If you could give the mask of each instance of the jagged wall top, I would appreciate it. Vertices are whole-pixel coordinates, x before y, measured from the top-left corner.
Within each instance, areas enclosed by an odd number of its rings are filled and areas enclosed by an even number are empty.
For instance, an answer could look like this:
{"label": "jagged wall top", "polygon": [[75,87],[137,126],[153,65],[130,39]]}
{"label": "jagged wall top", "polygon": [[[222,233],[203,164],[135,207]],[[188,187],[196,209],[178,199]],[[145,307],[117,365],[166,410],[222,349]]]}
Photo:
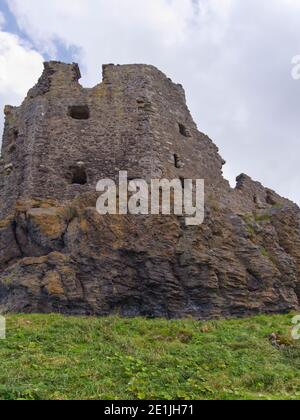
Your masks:
{"label": "jagged wall top", "polygon": [[44,62],[44,69],[43,73],[38,82],[36,86],[31,89],[28,94],[28,97],[33,98],[39,95],[43,95],[49,91],[52,83],[58,83],[62,84],[62,82],[67,85],[71,83],[77,82],[81,79],[81,74],[79,66],[75,63],[71,64],[67,64],[55,61],[49,62]]}

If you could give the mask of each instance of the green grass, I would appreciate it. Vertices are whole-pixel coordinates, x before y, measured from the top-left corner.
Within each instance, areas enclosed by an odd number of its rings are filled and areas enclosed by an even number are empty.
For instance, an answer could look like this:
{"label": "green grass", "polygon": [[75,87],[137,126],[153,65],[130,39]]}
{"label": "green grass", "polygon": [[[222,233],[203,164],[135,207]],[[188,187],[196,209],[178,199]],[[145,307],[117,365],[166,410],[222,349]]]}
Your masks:
{"label": "green grass", "polygon": [[[291,340],[290,335],[292,315],[276,316],[261,316],[248,319],[206,322],[187,320],[176,321],[137,319],[64,317],[57,315],[17,315],[8,317],[7,339],[0,342],[0,400],[19,399],[33,400],[56,399],[197,399],[300,399],[300,343]],[[286,346],[278,350],[269,343],[269,335],[275,332],[285,338]]]}

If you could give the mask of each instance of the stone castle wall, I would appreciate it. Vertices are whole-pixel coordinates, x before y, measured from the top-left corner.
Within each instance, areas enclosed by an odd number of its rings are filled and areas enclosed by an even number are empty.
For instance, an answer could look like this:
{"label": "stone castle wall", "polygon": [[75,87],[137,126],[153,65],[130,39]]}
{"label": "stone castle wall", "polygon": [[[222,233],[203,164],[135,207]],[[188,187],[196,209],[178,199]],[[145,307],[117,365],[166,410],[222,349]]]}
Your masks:
{"label": "stone castle wall", "polygon": [[[68,65],[54,62],[46,63],[44,72],[37,85],[29,93],[20,108],[7,107],[2,156],[1,196],[3,211],[10,208],[17,199],[30,198],[52,198],[63,200],[74,198],[77,194],[89,191],[94,191],[97,181],[103,178],[115,178],[119,170],[127,170],[130,178],[203,178],[204,176],[214,182],[222,182],[221,174],[222,160],[212,142],[198,131],[186,106],[184,90],[181,86],[174,83],[154,67],[141,65],[123,66],[106,65],[103,69],[103,82],[92,89],[83,88],[78,81],[80,73],[77,65]],[[86,174],[86,182],[83,186],[73,182],[74,173]]]}

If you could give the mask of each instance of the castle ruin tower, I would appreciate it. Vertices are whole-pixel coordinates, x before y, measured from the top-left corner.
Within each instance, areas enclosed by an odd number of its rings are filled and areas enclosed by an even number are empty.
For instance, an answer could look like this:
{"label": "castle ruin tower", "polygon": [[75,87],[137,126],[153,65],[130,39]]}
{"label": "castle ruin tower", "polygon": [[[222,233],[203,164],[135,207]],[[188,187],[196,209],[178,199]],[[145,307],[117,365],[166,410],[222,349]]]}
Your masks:
{"label": "castle ruin tower", "polygon": [[115,179],[120,170],[127,171],[129,178],[140,178],[147,179],[167,177],[171,179],[180,177],[201,178],[205,175],[213,182],[221,182],[222,159],[218,156],[216,148],[208,138],[198,132],[186,105],[184,90],[181,86],[174,83],[154,67],[143,65],[116,66],[112,65],[103,66],[103,82],[92,89],[83,88],[79,83],[80,73],[78,64],[46,63],[43,75],[19,108],[5,107],[6,120],[2,152],[1,189],[2,213],[9,210],[19,200],[26,198],[69,200],[82,193],[95,190],[98,180],[106,178]]}

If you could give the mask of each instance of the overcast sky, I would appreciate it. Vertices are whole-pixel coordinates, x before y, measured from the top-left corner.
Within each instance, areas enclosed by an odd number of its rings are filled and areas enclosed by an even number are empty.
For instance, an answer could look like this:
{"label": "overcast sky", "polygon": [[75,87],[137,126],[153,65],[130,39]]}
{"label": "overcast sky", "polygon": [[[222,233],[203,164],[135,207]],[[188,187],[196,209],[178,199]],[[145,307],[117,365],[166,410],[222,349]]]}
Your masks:
{"label": "overcast sky", "polygon": [[[288,197],[300,203],[300,81],[292,78],[292,58],[300,55],[300,0],[25,0],[0,0],[0,108],[6,104],[19,105],[28,90],[42,73],[42,61],[50,59],[79,62],[83,76],[82,84],[92,86],[101,80],[101,64],[106,63],[144,63],[156,65],[176,82],[182,83],[186,89],[188,104],[200,130],[209,135],[219,147],[222,155],[227,162],[224,175],[233,183],[236,176],[243,172]],[[0,120],[0,132],[3,127],[2,114]]]}

